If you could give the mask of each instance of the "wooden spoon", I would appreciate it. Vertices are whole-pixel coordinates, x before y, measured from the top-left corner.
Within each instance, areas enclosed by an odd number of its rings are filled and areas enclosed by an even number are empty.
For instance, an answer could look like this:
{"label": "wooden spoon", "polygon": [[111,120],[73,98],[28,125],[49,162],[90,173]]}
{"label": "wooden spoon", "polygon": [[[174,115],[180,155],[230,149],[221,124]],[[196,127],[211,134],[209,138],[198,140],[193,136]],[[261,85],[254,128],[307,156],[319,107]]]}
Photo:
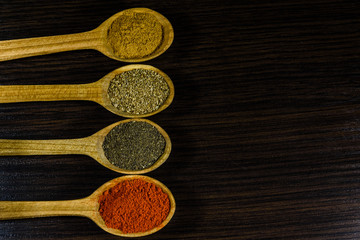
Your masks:
{"label": "wooden spoon", "polygon": [[[170,23],[164,16],[157,12],[146,8],[132,8],[120,12],[112,16],[95,29],[87,32],[73,34],[43,37],[0,41],[0,61],[3,61],[33,56],[49,54],[59,52],[83,49],[94,49],[113,59],[126,62],[139,62],[149,60],[158,56],[167,50],[173,41],[174,35],[173,29]],[[163,32],[163,39],[160,45],[154,52],[149,55],[140,58],[128,59],[121,58],[114,54],[114,49],[108,42],[108,31],[112,23],[120,16],[128,12],[141,13],[145,13],[153,15],[159,22],[162,26]]]}
{"label": "wooden spoon", "polygon": [[[87,84],[61,85],[18,85],[0,86],[0,103],[28,102],[41,101],[53,101],[76,100],[87,100],[96,102],[115,114],[125,117],[130,118],[148,117],[162,111],[170,105],[174,97],[174,86],[170,78],[162,71],[150,65],[132,64],[117,69],[111,72],[96,82]],[[134,114],[121,111],[112,105],[108,96],[108,90],[111,80],[117,75],[123,72],[129,71],[135,69],[145,69],[154,71],[163,76],[169,88],[170,92],[168,97],[158,109],[152,112],[141,114]]]}
{"label": "wooden spoon", "polygon": [[[87,155],[93,158],[101,164],[109,169],[120,173],[129,174],[141,174],[149,172],[157,168],[166,161],[171,151],[171,142],[167,133],[160,126],[149,120],[145,119],[127,119],[113,124],[88,137],[75,139],[38,140],[24,140],[0,139],[0,156],[31,155],[55,155],[78,154]],[[148,168],[141,170],[130,170],[122,169],[114,165],[106,158],[102,145],[107,134],[116,126],[131,121],[145,122],[155,127],[164,138],[166,143],[164,152],[155,163]]]}
{"label": "wooden spoon", "polygon": [[[99,227],[108,232],[115,235],[127,237],[136,237],[145,236],[156,232],[163,228],[171,219],[175,211],[175,200],[170,190],[162,183],[152,178],[145,176],[133,175],[129,175],[114,179],[106,183],[99,188],[92,194],[86,198],[74,200],[56,201],[0,201],[0,220],[17,219],[56,216],[82,216],[87,217],[94,221]],[[99,198],[104,192],[118,183],[125,180],[129,180],[130,179],[140,179],[154,184],[161,188],[169,197],[170,203],[170,211],[165,221],[155,228],[145,232],[133,233],[124,233],[119,230],[110,228],[106,226],[104,221],[99,213]]]}

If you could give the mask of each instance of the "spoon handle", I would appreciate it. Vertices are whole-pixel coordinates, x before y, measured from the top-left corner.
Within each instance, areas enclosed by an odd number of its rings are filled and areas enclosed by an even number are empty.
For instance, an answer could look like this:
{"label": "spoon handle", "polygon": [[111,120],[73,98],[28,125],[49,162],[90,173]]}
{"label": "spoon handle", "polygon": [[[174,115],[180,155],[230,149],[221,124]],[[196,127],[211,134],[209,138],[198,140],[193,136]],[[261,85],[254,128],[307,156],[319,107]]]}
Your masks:
{"label": "spoon handle", "polygon": [[99,32],[95,30],[87,32],[72,34],[52,36],[21,39],[0,41],[0,61],[4,61],[9,60],[47,54],[66,51],[82,49],[93,49],[97,46],[102,44]]}
{"label": "spoon handle", "polygon": [[91,136],[86,138],[72,139],[46,140],[22,140],[4,139],[0,139],[0,156],[30,155],[56,155],[75,154],[94,155],[97,153],[96,144],[96,138]]}
{"label": "spoon handle", "polygon": [[75,100],[89,100],[96,101],[101,98],[101,87],[96,83],[72,85],[18,85],[0,86],[0,103],[28,102],[39,101],[52,101]]}
{"label": "spoon handle", "polygon": [[16,219],[29,218],[41,217],[56,216],[90,216],[92,211],[94,211],[95,207],[93,202],[86,198],[82,199],[73,200],[57,201],[0,201],[0,220]]}

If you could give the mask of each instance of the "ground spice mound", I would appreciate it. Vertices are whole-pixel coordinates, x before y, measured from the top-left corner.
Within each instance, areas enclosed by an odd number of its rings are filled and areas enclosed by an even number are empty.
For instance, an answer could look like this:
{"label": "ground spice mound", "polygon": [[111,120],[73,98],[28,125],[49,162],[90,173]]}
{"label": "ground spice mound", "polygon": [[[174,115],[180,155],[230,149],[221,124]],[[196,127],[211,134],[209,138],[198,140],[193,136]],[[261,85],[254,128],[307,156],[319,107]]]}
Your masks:
{"label": "ground spice mound", "polygon": [[122,169],[129,170],[142,170],[151,166],[161,157],[165,150],[166,142],[163,136],[155,127],[148,123],[137,121],[132,121],[120,124],[113,128],[106,136],[103,143],[103,147],[104,153],[109,162]]}
{"label": "ground spice mound", "polygon": [[126,12],[117,18],[111,25],[108,31],[108,40],[111,47],[113,48],[114,54],[121,58],[127,59],[136,58],[141,58],[151,54],[161,45],[163,38],[163,32],[161,24],[155,17],[148,13],[142,13]]}
{"label": "ground spice mound", "polygon": [[119,183],[110,189],[104,192],[102,196],[99,199],[99,212],[107,227],[111,228],[118,229],[124,233],[135,233],[148,231],[160,225],[165,220],[169,213],[170,209],[170,201],[168,195],[162,191],[162,189],[154,184],[140,179],[135,179],[131,180],[126,180]]}
{"label": "ground spice mound", "polygon": [[170,90],[164,77],[158,73],[152,70],[142,69],[135,69],[123,72],[115,76],[110,82],[107,94],[112,105],[121,111],[132,114],[145,114],[150,113],[158,109],[163,104],[170,94]]}

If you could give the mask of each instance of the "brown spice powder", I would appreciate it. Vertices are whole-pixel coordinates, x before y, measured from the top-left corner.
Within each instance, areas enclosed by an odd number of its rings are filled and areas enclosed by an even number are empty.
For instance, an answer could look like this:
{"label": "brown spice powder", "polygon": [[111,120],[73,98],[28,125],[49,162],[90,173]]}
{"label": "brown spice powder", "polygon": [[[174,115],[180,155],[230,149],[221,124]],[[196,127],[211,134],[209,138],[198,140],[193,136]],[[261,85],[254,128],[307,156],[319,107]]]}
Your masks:
{"label": "brown spice powder", "polygon": [[108,38],[109,43],[112,47],[115,55],[123,59],[140,58],[147,56],[151,54],[161,45],[163,38],[163,33],[162,26],[156,18],[150,14],[146,13],[139,13],[127,12],[122,15],[115,20],[112,24],[108,32]]}

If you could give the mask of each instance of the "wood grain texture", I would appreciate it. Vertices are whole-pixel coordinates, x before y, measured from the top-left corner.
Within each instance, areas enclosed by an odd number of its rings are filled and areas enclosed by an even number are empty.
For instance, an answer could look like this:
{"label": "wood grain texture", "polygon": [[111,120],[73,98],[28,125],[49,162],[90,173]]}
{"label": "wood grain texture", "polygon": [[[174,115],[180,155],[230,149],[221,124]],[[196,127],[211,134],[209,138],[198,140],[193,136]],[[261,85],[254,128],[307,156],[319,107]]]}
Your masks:
{"label": "wood grain texture", "polygon": [[35,38],[20,39],[0,41],[0,48],[1,52],[0,57],[0,61],[4,61],[22,58],[48,54],[60,52],[76,50],[81,49],[96,49],[97,47],[102,45],[101,31],[90,31],[88,32],[73,34],[54,36],[47,36]]}
{"label": "wood grain texture", "polygon": [[[176,93],[173,103],[164,111],[149,118],[166,130],[172,140],[173,150],[168,160],[159,168],[148,174],[164,183],[173,193],[178,207],[173,218],[165,228],[147,239],[360,239],[360,217],[358,211],[360,204],[360,87],[360,2],[354,0],[274,1],[147,1],[97,1],[87,0],[53,2],[40,0],[28,1],[0,1],[0,40],[5,40],[82,32],[93,28],[118,11],[133,7],[146,7],[162,13],[173,25],[175,36],[173,44],[163,55],[145,63],[155,66],[168,74],[174,83]],[[119,175],[104,168],[89,157],[73,155],[64,156],[0,157],[0,201],[36,201],[77,199],[87,196],[100,185]],[[63,139],[84,137],[115,122],[123,119],[91,102],[64,101],[60,102],[14,103],[0,104],[0,139]],[[112,60],[93,50],[82,50],[8,61],[0,64],[0,84],[82,84],[96,81],[111,71],[126,64]],[[101,230],[89,220],[76,217],[49,218],[5,221],[0,221],[0,239],[119,239]]]}

